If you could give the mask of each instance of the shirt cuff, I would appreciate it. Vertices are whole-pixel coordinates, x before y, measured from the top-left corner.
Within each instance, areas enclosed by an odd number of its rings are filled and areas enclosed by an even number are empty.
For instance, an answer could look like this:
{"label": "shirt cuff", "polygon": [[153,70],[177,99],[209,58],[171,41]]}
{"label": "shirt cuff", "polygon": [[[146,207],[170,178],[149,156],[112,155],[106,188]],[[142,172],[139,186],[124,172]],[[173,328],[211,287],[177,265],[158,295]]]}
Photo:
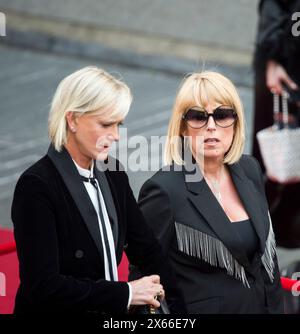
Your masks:
{"label": "shirt cuff", "polygon": [[132,298],[132,288],[130,284],[128,283],[127,282],[129,289],[129,296],[128,301],[127,308],[128,310],[131,304]]}

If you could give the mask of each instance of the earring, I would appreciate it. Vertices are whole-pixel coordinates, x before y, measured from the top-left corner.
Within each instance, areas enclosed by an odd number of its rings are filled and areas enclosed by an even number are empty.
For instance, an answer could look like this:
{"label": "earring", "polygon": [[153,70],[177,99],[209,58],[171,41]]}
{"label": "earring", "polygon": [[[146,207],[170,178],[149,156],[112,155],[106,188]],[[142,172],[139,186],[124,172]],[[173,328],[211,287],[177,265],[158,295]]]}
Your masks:
{"label": "earring", "polygon": [[71,130],[74,134],[76,131],[76,129],[72,127]]}

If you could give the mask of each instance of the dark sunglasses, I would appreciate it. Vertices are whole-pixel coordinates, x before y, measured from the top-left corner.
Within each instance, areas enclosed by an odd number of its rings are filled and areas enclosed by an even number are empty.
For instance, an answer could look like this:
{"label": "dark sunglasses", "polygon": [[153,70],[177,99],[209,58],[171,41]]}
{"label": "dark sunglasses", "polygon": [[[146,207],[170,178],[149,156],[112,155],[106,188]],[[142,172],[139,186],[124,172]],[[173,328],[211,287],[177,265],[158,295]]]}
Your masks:
{"label": "dark sunglasses", "polygon": [[198,129],[204,127],[208,122],[210,115],[214,120],[215,124],[220,127],[225,128],[232,126],[236,122],[237,114],[234,109],[224,106],[220,106],[214,110],[213,109],[213,113],[209,113],[204,109],[200,107],[193,107],[188,109],[182,117],[190,127]]}

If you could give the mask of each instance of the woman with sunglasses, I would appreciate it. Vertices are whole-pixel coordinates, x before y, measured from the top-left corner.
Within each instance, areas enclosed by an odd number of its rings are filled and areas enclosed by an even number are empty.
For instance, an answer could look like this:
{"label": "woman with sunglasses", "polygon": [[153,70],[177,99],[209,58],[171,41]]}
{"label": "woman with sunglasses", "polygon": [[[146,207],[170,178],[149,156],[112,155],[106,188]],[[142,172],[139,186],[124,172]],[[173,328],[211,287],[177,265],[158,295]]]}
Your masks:
{"label": "woman with sunglasses", "polygon": [[[169,126],[165,152],[165,158],[167,165],[144,184],[139,194],[139,205],[148,223],[152,228],[173,265],[179,285],[183,292],[189,313],[283,313],[280,279],[275,249],[275,241],[264,192],[263,180],[260,168],[256,160],[250,156],[242,154],[245,140],[244,117],[242,103],[232,82],[219,73],[211,72],[193,73],[185,78],[178,92]],[[133,269],[132,278],[137,273]]]}

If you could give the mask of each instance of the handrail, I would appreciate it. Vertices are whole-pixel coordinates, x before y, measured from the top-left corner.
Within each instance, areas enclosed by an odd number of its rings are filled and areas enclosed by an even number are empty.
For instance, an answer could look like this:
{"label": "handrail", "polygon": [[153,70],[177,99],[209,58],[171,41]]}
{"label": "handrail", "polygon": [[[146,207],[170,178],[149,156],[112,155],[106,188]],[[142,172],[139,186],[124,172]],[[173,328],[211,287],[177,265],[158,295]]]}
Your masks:
{"label": "handrail", "polygon": [[9,242],[1,245],[0,243],[0,256],[3,255],[5,255],[16,251],[16,245],[14,241],[10,242]]}
{"label": "handrail", "polygon": [[[300,291],[300,281],[292,279],[285,277],[281,277],[281,283],[282,287],[284,290],[293,291]],[[298,285],[297,283],[298,281]]]}

